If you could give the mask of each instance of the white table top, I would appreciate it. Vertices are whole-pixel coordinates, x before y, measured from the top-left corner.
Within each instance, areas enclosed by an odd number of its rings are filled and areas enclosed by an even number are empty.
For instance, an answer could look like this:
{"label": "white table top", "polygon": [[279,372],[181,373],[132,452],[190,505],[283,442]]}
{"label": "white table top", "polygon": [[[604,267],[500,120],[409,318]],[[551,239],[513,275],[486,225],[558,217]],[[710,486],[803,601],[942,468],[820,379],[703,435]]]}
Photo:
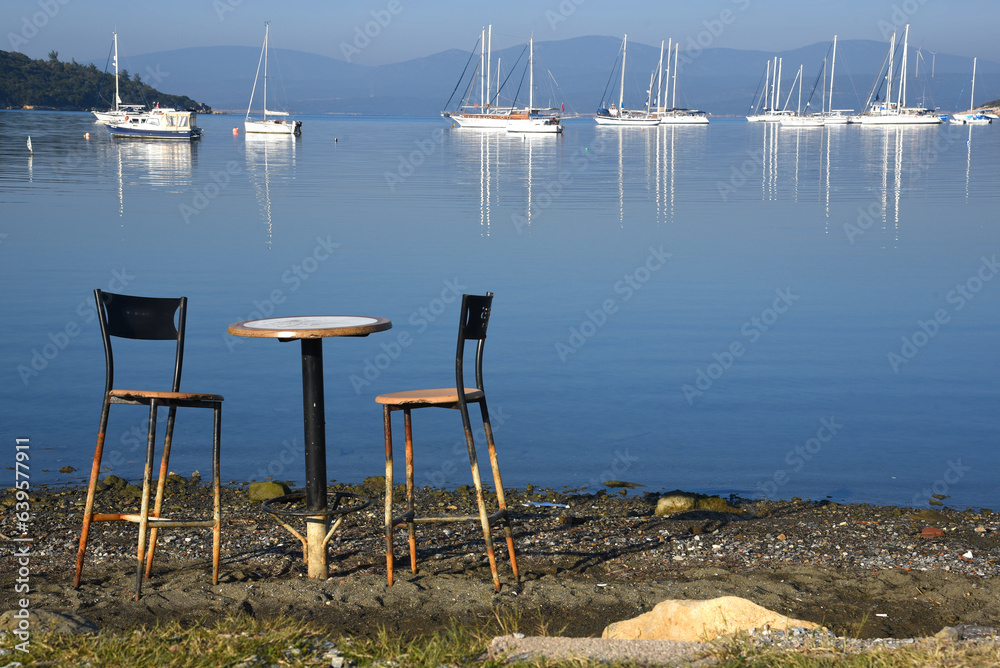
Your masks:
{"label": "white table top", "polygon": [[343,315],[313,315],[258,319],[238,322],[229,326],[228,331],[231,335],[288,339],[317,338],[339,336],[366,336],[371,333],[391,329],[391,321],[384,318],[365,316]]}

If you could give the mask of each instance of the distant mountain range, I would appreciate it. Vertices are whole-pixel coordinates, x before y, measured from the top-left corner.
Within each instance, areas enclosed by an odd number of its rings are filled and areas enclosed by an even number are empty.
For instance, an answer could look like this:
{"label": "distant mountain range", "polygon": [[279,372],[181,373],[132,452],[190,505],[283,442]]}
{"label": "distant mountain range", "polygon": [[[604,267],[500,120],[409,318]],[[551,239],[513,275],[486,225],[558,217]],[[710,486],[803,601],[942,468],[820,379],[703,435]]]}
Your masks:
{"label": "distant mountain range", "polygon": [[[470,57],[470,53],[452,49],[425,57],[382,66],[356,65],[335,58],[272,47],[270,90],[294,112],[305,114],[342,114],[418,116],[437,115],[444,107]],[[805,95],[813,88],[831,44],[821,42],[790,51],[777,52],[725,49],[681,50],[677,84],[678,106],[705,110],[714,115],[745,115],[763,76],[766,62],[775,56],[783,58],[782,97],[787,93],[800,63],[804,65]],[[121,64],[158,89],[181,93],[219,110],[246,111],[260,53],[255,47],[199,47],[124,57]],[[612,72],[621,41],[618,37],[590,36],[535,44],[536,104],[565,107],[567,113],[591,114],[597,109],[606,88],[613,89],[616,101],[621,69]],[[908,101],[948,111],[967,109],[972,63],[970,58],[910,49],[909,72],[915,75],[908,83]],[[842,40],[838,42],[834,108],[860,110],[886,54],[888,44],[870,40]],[[642,106],[649,78],[659,59],[660,45],[628,44],[625,106]],[[979,60],[977,74],[977,100],[985,101],[1000,97],[1000,63]],[[516,90],[526,56],[520,46],[493,52],[500,59],[503,76],[515,71],[507,85]],[[527,100],[525,79],[520,100]]]}

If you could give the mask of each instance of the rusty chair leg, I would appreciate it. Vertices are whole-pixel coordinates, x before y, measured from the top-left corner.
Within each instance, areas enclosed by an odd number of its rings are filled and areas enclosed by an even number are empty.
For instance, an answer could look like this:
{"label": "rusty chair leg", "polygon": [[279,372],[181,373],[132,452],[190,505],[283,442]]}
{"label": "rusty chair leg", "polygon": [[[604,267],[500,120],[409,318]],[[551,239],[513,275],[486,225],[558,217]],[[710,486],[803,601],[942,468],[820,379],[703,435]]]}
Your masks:
{"label": "rusty chair leg", "polygon": [[404,409],[405,448],[406,462],[406,484],[407,506],[407,526],[411,568],[413,574],[417,574],[417,564],[415,530],[414,470],[411,413],[410,409]]}
{"label": "rusty chair leg", "polygon": [[[161,457],[161,462],[154,506],[151,517],[160,517],[166,482],[169,471],[169,459],[172,442],[172,436],[176,412],[176,406],[171,406],[169,410],[163,451]],[[149,578],[158,535],[158,530],[154,525],[150,530],[145,567],[145,578]]]}
{"label": "rusty chair leg", "polygon": [[100,470],[106,431],[109,416],[110,404],[109,399],[105,397],[100,420],[99,429],[92,466],[84,512],[74,580],[74,590],[79,588],[89,533],[90,525],[92,521],[94,500]]}
{"label": "rusty chair leg", "polygon": [[463,404],[461,409],[465,430],[465,434],[473,481],[475,487],[480,520],[483,528],[484,540],[486,544],[487,554],[492,574],[495,590],[499,593],[501,589],[498,573],[494,548],[491,533],[489,518],[486,507],[477,457],[474,445],[472,431],[467,409]]}
{"label": "rusty chair leg", "polygon": [[213,577],[212,581],[213,585],[218,584],[221,544],[221,491],[220,470],[221,448],[221,410],[222,406],[221,402],[216,404],[213,410],[213,509]]}
{"label": "rusty chair leg", "polygon": [[391,411],[388,405],[383,405],[385,450],[385,480],[386,484],[385,495],[385,510],[384,520],[386,551],[387,577],[387,586],[393,586],[393,568],[394,564],[393,543],[393,515],[392,511],[393,499],[393,458],[391,424]]}
{"label": "rusty chair leg", "polygon": [[493,475],[499,509],[502,513],[502,519],[504,531],[513,573],[516,582],[520,582],[513,538],[512,522],[507,508],[494,439],[485,398],[479,402]]}
{"label": "rusty chair leg", "polygon": [[138,601],[141,595],[141,587],[144,567],[149,511],[150,492],[152,473],[155,451],[155,439],[158,402],[155,398],[150,401],[149,423],[141,502],[137,554],[137,567],[135,601]]}

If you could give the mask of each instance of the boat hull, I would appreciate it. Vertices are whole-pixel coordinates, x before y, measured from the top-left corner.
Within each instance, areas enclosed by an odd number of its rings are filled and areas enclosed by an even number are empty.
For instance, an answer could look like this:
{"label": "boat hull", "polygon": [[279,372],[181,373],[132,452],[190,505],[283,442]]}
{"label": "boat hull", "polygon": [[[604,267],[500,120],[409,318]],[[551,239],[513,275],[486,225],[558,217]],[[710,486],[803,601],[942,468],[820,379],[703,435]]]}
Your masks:
{"label": "boat hull", "polygon": [[656,117],[631,117],[596,115],[595,122],[600,125],[607,126],[632,127],[652,127],[660,124],[660,119]]}
{"label": "boat hull", "polygon": [[659,120],[659,125],[702,125],[709,124],[709,120],[707,116],[700,114],[682,114],[677,115],[669,115],[661,116]]}
{"label": "boat hull", "polygon": [[302,122],[297,120],[280,120],[268,119],[266,120],[246,120],[244,126],[244,133],[251,134],[288,135],[301,135],[301,130]]}
{"label": "boat hull", "polygon": [[174,140],[187,141],[199,139],[202,134],[202,129],[197,127],[180,130],[175,130],[153,129],[132,127],[122,124],[108,125],[109,134],[114,137],[146,139],[161,140]]}
{"label": "boat hull", "polygon": [[925,115],[900,114],[896,115],[864,115],[857,118],[854,122],[864,125],[933,125],[942,123],[942,119],[935,115]]}

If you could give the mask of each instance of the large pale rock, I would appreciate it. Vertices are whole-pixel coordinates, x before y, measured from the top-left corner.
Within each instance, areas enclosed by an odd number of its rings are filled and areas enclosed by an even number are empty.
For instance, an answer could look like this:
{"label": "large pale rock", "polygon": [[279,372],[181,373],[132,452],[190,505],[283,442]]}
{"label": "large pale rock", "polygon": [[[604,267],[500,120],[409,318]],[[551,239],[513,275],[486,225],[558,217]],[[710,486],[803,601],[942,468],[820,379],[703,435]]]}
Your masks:
{"label": "large pale rock", "polygon": [[248,497],[251,502],[261,502],[289,494],[291,489],[283,482],[266,481],[250,483],[247,490]]}
{"label": "large pale rock", "polygon": [[765,626],[782,631],[793,627],[818,628],[817,624],[784,616],[762,607],[748,600],[731,595],[707,600],[665,600],[658,604],[650,611],[632,619],[611,624],[603,632],[603,638],[691,641],[707,641],[719,636]]}

